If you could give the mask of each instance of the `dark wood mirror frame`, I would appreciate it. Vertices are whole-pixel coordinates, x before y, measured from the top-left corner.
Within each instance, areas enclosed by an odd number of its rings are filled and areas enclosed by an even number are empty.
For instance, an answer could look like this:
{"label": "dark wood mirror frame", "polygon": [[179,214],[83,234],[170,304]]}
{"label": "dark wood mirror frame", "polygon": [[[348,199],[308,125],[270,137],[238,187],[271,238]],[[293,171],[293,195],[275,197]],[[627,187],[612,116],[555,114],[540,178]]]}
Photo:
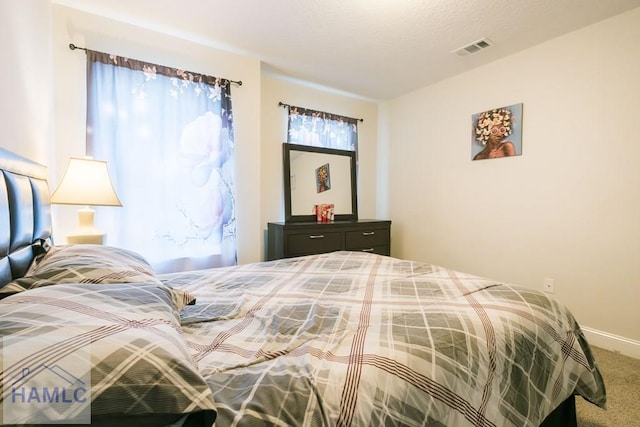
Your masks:
{"label": "dark wood mirror frame", "polygon": [[[299,214],[297,209],[292,206],[292,183],[291,176],[292,168],[291,163],[292,159],[298,152],[307,153],[316,153],[322,155],[324,159],[333,156],[340,156],[335,159],[337,160],[347,157],[350,169],[347,173],[349,177],[350,184],[350,188],[346,190],[350,195],[350,201],[351,209],[349,213],[344,213],[339,208],[334,215],[334,221],[358,220],[357,199],[356,160],[356,153],[352,151],[334,149],[302,145],[283,143],[283,157],[285,212],[285,222],[316,222],[316,216],[312,214],[312,204],[308,208],[309,214]],[[339,182],[334,184],[340,185],[345,183]]]}

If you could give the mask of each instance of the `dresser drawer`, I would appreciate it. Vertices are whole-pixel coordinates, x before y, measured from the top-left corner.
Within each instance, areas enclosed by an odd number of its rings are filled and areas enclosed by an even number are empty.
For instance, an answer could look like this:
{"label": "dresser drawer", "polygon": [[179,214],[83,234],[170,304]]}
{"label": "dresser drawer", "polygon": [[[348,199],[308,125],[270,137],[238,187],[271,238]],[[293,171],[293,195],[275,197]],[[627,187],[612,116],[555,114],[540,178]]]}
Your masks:
{"label": "dresser drawer", "polygon": [[337,251],[361,251],[374,253],[382,255],[390,255],[390,230],[391,220],[362,219],[353,221],[333,221],[328,223],[308,222],[268,223],[268,240],[266,257],[268,261],[299,256],[325,253]]}
{"label": "dresser drawer", "polygon": [[341,250],[343,246],[343,233],[337,232],[324,232],[307,233],[293,234],[289,234],[287,240],[288,246],[287,251],[290,256],[329,252]]}
{"label": "dresser drawer", "polygon": [[389,245],[389,228],[383,228],[379,229],[365,229],[354,231],[350,231],[346,232],[346,250],[356,250],[372,248],[379,246]]}

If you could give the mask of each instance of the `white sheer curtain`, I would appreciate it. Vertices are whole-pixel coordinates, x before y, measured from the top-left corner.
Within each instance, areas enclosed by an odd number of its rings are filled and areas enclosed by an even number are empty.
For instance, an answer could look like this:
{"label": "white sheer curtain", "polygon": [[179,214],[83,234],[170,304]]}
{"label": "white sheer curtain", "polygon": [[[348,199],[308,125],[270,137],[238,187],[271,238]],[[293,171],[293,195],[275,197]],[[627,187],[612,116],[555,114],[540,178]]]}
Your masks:
{"label": "white sheer curtain", "polygon": [[159,272],[174,271],[232,265],[237,263],[236,237],[234,147],[230,81],[98,52],[87,50],[87,155],[107,161],[115,188],[123,204],[123,208],[97,208],[96,223],[107,232],[107,244],[137,251],[148,259]]}
{"label": "white sheer curtain", "polygon": [[288,116],[288,131],[287,142],[293,144],[305,145],[337,149],[353,151],[357,151],[358,144],[357,119],[342,116],[330,113],[313,110],[300,107],[292,106],[287,105],[289,113]]}

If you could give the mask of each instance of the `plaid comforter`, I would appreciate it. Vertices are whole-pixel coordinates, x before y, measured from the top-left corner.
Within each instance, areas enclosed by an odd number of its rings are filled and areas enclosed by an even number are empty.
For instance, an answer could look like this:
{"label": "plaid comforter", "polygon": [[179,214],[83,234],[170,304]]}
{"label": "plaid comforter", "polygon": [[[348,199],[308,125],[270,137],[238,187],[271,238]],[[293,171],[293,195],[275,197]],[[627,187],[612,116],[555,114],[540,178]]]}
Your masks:
{"label": "plaid comforter", "polygon": [[216,426],[457,426],[538,426],[555,407],[575,393],[598,405],[605,406],[605,385],[577,322],[565,307],[541,292],[417,262],[355,252],[335,253],[193,272],[159,275],[163,283],[195,293],[198,303],[183,310],[181,322],[185,338],[202,375],[213,391],[217,412]]}

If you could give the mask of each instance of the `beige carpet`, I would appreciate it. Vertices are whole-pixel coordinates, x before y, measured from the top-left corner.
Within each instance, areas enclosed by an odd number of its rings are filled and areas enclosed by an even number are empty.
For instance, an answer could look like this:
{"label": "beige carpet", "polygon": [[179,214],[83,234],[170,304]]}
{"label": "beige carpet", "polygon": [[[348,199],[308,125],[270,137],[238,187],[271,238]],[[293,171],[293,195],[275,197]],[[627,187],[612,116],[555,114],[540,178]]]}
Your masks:
{"label": "beige carpet", "polygon": [[603,410],[580,397],[576,397],[576,406],[578,423],[578,427],[640,427],[640,360],[624,356],[617,353],[596,347],[592,347],[593,354],[604,378],[607,395],[607,409]]}

